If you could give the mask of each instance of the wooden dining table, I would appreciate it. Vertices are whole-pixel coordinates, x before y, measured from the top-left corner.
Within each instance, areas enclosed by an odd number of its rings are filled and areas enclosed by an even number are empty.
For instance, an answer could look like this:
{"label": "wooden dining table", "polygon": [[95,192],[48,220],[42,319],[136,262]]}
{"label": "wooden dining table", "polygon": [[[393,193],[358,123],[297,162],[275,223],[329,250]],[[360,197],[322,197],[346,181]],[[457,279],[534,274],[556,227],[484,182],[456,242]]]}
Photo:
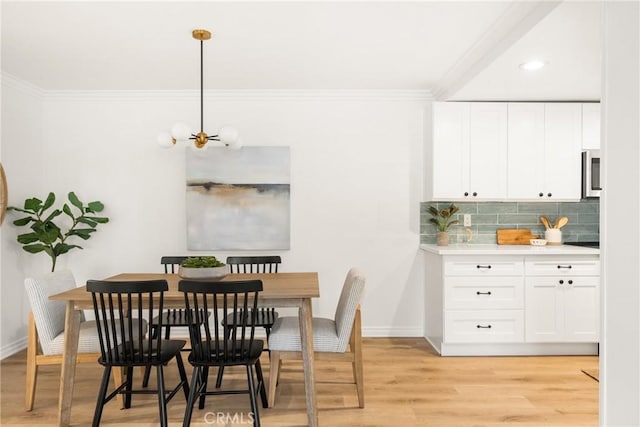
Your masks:
{"label": "wooden dining table", "polygon": [[[311,299],[319,297],[318,273],[314,272],[293,272],[291,273],[244,274],[230,274],[220,280],[225,281],[259,279],[263,281],[263,290],[260,294],[259,305],[275,307],[297,307],[300,326],[303,361],[306,406],[309,426],[318,426],[318,416],[315,386]],[[59,396],[58,425],[67,427],[70,423],[81,316],[81,310],[93,308],[91,294],[86,291],[86,285],[49,297],[53,300],[66,301],[64,347]],[[181,278],[176,274],[134,273],[121,273],[103,280],[118,281],[156,280],[161,279],[168,281],[168,291],[164,293],[164,308],[184,308],[184,294],[178,290],[178,283]]]}

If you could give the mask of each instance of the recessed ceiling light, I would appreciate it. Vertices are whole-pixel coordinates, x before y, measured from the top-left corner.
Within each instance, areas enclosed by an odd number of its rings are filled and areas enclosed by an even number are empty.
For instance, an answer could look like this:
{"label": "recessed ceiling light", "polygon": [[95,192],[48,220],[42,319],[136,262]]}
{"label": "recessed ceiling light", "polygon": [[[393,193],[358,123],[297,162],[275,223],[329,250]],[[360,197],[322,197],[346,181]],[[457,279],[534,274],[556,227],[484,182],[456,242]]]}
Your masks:
{"label": "recessed ceiling light", "polygon": [[540,60],[530,60],[519,65],[522,69],[531,71],[536,70],[543,68],[546,64],[544,61]]}

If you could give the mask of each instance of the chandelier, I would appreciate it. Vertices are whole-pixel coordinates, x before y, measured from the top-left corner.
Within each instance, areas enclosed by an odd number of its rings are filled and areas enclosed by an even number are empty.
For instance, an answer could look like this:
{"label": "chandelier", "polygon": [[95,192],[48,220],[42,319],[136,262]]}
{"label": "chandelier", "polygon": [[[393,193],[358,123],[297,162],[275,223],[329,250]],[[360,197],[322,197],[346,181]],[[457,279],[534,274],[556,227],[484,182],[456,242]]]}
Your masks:
{"label": "chandelier", "polygon": [[174,124],[170,132],[161,132],[158,136],[157,142],[160,146],[168,148],[175,146],[177,142],[185,142],[190,140],[194,140],[194,146],[198,148],[205,148],[208,141],[216,141],[222,146],[237,149],[241,147],[238,131],[234,127],[225,126],[221,128],[216,135],[209,135],[204,131],[203,126],[204,119],[203,104],[203,49],[204,41],[211,39],[211,34],[208,30],[200,29],[196,29],[192,31],[193,38],[200,41],[200,131],[197,133],[193,133],[188,125],[181,123]]}

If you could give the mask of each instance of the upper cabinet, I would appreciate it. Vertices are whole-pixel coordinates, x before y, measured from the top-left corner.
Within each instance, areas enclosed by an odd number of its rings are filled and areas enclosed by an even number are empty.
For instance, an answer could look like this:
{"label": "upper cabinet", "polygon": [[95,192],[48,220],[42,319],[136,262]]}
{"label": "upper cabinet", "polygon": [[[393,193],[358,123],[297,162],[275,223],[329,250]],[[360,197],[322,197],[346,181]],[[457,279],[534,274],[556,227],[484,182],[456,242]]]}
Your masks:
{"label": "upper cabinet", "polygon": [[582,106],[582,149],[585,150],[594,149],[599,150],[601,146],[601,135],[600,131],[601,115],[600,103],[584,103]]}
{"label": "upper cabinet", "polygon": [[597,134],[596,140],[599,144],[599,104],[564,103],[448,102],[433,102],[433,130],[431,144],[427,149],[428,156],[427,167],[431,166],[431,171],[427,173],[426,194],[427,200],[466,201],[506,200],[551,201],[579,200],[581,196],[581,154],[584,134]]}
{"label": "upper cabinet", "polygon": [[581,196],[581,157],[582,113],[581,104],[575,103],[509,103],[508,162],[508,198],[520,200],[578,200]]}
{"label": "upper cabinet", "polygon": [[438,102],[433,104],[433,141],[431,153],[431,183],[426,190],[431,192],[428,198],[434,200],[497,200],[506,198],[507,154],[507,105],[503,103],[454,103]]}

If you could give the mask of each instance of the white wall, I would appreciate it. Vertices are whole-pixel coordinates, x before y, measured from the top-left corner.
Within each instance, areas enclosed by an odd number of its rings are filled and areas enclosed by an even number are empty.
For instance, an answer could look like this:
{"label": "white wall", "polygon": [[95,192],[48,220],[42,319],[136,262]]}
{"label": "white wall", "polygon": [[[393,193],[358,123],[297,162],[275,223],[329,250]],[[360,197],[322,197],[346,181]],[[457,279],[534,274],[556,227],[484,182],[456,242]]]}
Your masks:
{"label": "white wall", "polygon": [[[2,75],[2,83],[1,160],[7,176],[9,199],[9,205],[22,205],[24,198],[37,194],[42,194],[44,190],[42,176],[43,158],[40,146],[42,138],[42,92],[36,88],[7,75]],[[0,230],[0,258],[1,262],[0,275],[0,358],[12,353],[26,346],[26,315],[28,307],[23,285],[24,276],[23,272],[30,269],[46,268],[46,263],[41,263],[37,260],[24,257],[18,251],[15,241],[17,230],[11,223],[13,218],[12,213],[8,213]]]}
{"label": "white wall", "polygon": [[[320,271],[321,298],[314,302],[314,315],[332,317],[346,270],[357,265],[367,273],[368,281],[363,311],[364,330],[367,335],[396,336],[422,336],[422,271],[419,253],[419,203],[422,198],[422,142],[423,110],[427,100],[421,93],[370,93],[229,92],[208,94],[205,100],[205,132],[214,133],[221,125],[230,124],[240,129],[245,145],[286,145],[291,147],[291,251],[282,251],[283,271]],[[72,190],[85,202],[98,199],[105,203],[111,222],[101,227],[91,240],[82,243],[85,249],[62,256],[59,268],[71,268],[79,282],[127,271],[159,271],[160,255],[186,253],[184,149],[161,150],[155,143],[156,134],[181,119],[198,126],[199,106],[197,93],[46,92],[43,97],[42,165],[30,190],[44,195],[50,190],[61,196]],[[2,259],[2,268],[13,269],[13,278],[36,273],[20,266],[33,255],[21,253],[17,245],[5,235],[5,250],[20,261],[17,270]],[[25,194],[10,191],[10,204],[22,203]],[[24,158],[17,157],[11,168],[24,168]],[[214,253],[225,258],[229,253]]]}
{"label": "white wall", "polygon": [[602,122],[604,164],[601,233],[604,237],[602,249],[603,271],[603,340],[601,347],[600,424],[604,426],[640,426],[640,227],[638,223],[640,216],[640,172],[638,165],[640,158],[640,32],[640,7],[638,2],[611,2],[605,2],[604,31]]}

